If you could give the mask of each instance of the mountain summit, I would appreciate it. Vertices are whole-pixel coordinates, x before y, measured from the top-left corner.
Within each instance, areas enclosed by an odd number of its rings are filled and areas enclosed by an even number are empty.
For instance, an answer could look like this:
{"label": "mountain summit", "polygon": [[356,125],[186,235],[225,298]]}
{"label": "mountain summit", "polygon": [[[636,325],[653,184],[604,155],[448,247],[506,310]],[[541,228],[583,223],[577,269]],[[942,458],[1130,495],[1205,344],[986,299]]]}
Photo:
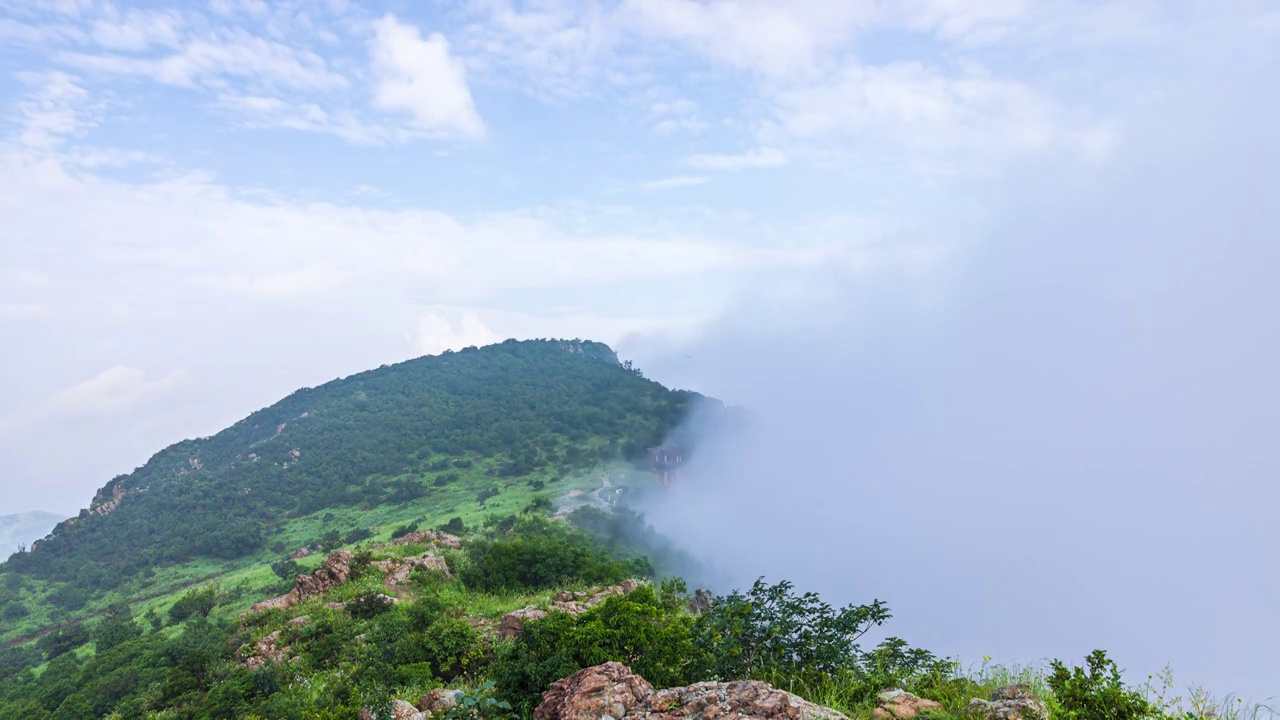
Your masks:
{"label": "mountain summit", "polygon": [[262,550],[284,521],[334,508],[369,507],[427,499],[462,474],[483,474],[495,488],[538,472],[561,473],[615,459],[635,459],[663,440],[680,421],[697,394],[670,390],[645,378],[604,344],[577,340],[514,341],[413,359],[300,390],[210,437],[185,440],[159,451],[144,465],[103,485],[86,509],[59,524],[50,536],[11,558],[3,569],[78,587],[92,594],[110,589],[153,568],[198,559],[234,559]]}

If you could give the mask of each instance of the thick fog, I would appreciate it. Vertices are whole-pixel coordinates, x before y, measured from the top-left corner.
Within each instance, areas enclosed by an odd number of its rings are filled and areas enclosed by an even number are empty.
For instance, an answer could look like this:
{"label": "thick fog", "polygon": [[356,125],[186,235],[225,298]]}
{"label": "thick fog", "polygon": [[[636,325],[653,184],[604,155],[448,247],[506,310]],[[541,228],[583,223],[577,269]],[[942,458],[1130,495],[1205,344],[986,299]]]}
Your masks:
{"label": "thick fog", "polygon": [[708,441],[670,501],[653,511],[656,524],[741,585],[759,575],[791,581],[841,603],[885,599],[896,615],[887,630],[915,644],[969,661],[1035,662],[1052,657],[1077,660],[1096,647],[1107,649],[1135,682],[1170,662],[1177,677],[1222,693],[1280,697],[1280,192],[1275,76],[1262,75],[1192,84],[1131,117],[1118,152],[1103,165],[1020,167],[988,199],[1000,223],[981,235],[907,238],[903,246],[943,248],[927,262],[911,252],[856,272],[761,277],[736,310],[692,341],[636,337],[622,349],[660,380],[697,388],[748,410],[752,426],[745,436]]}

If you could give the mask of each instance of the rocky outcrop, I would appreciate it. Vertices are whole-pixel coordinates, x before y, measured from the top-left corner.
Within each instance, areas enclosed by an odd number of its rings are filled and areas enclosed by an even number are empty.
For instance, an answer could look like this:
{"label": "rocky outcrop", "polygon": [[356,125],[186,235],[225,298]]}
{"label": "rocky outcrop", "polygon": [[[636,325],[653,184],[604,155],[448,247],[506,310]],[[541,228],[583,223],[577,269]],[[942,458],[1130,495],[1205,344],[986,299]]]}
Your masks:
{"label": "rocky outcrop", "polygon": [[710,611],[712,604],[713,597],[710,591],[705,589],[697,589],[687,602],[688,611],[694,614],[703,614]]}
{"label": "rocky outcrop", "polygon": [[542,702],[534,712],[535,720],[598,720],[606,716],[619,720],[710,720],[721,718],[772,720],[848,720],[842,713],[809,702],[759,681],[746,681],[725,683],[707,682],[655,692],[649,683],[621,663],[612,662],[582,670],[553,684],[542,696]]}
{"label": "rocky outcrop", "polygon": [[461,549],[461,539],[454,535],[437,531],[425,530],[412,532],[393,540],[394,544],[402,544],[424,543],[446,548],[455,549]]}
{"label": "rocky outcrop", "polygon": [[[627,594],[635,590],[639,585],[638,581],[629,579],[617,585],[589,592],[580,592],[562,591],[555,595],[550,606],[550,612],[565,612],[572,615],[580,614],[610,597]],[[517,637],[524,622],[548,616],[549,612],[533,607],[526,607],[504,615],[498,629],[498,638],[503,639],[513,639]]]}
{"label": "rocky outcrop", "polygon": [[250,608],[250,612],[272,609],[282,609],[295,606],[309,598],[321,595],[350,578],[353,555],[350,551],[339,550],[330,554],[318,569],[309,575],[296,576],[294,588],[288,593],[256,604]]}
{"label": "rocky outcrop", "polygon": [[1014,684],[999,687],[991,695],[990,700],[972,699],[966,709],[971,716],[985,720],[1049,720],[1048,706],[1025,684]]}
{"label": "rocky outcrop", "polygon": [[309,556],[311,551],[309,547],[302,547],[295,551],[289,555],[289,559],[296,560],[304,558]]}
{"label": "rocky outcrop", "polygon": [[943,706],[938,702],[921,698],[900,689],[893,689],[879,693],[877,697],[877,706],[872,713],[872,717],[876,720],[907,720],[919,717],[923,711],[943,711]]}
{"label": "rocky outcrop", "polygon": [[104,516],[112,512],[121,502],[127,491],[121,485],[117,484],[112,487],[110,496],[109,498],[103,494],[103,489],[99,489],[90,504],[89,512],[94,515]]}
{"label": "rocky outcrop", "polygon": [[452,578],[451,572],[444,558],[439,556],[428,553],[420,557],[414,557],[402,559],[394,559],[376,562],[372,564],[385,574],[384,585],[390,590],[396,591],[409,584],[410,577],[415,569],[421,568],[441,573],[447,577]]}
{"label": "rocky outcrop", "polygon": [[278,663],[283,661],[289,649],[287,646],[280,646],[279,641],[282,631],[277,630],[260,639],[254,646],[252,655],[244,659],[245,666],[250,670],[257,670],[269,661]]}

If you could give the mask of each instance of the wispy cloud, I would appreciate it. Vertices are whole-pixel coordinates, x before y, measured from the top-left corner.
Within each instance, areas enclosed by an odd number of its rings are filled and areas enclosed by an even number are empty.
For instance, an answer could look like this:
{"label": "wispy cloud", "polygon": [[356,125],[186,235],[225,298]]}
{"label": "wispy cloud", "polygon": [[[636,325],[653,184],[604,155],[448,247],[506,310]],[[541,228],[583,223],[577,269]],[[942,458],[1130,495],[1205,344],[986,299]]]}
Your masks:
{"label": "wispy cloud", "polygon": [[686,158],[686,164],[695,168],[710,170],[723,170],[728,171],[758,168],[780,167],[787,164],[788,158],[783,152],[775,148],[763,147],[750,150],[740,154],[697,154]]}
{"label": "wispy cloud", "polygon": [[701,185],[707,183],[709,178],[705,176],[677,176],[674,177],[652,180],[642,183],[642,188],[649,191]]}

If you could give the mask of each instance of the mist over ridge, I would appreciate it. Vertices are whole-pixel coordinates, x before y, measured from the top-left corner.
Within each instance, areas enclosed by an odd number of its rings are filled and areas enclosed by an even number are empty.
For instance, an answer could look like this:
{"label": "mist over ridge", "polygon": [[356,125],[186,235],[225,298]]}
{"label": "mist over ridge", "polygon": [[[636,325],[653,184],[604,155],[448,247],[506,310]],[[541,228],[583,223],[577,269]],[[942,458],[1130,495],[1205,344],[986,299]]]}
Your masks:
{"label": "mist over ridge", "polygon": [[1003,221],[980,238],[950,237],[945,261],[923,266],[894,262],[861,271],[759,277],[737,309],[692,338],[632,337],[621,349],[660,381],[696,389],[749,409],[751,428],[743,437],[710,438],[686,471],[678,500],[650,509],[655,524],[740,585],[762,574],[820,592],[836,603],[886,600],[895,614],[888,633],[972,663],[987,655],[1012,663],[1082,655],[1105,647],[1137,679],[1171,662],[1180,680],[1260,698],[1280,694],[1280,578],[1276,427],[1280,426],[1280,327],[1273,316],[1280,303],[1279,143],[1268,127],[1280,104],[1264,73],[1216,80],[1207,67],[1194,82],[1133,116],[1122,148],[1102,166],[1081,173],[1051,166],[1020,168],[992,195]]}

